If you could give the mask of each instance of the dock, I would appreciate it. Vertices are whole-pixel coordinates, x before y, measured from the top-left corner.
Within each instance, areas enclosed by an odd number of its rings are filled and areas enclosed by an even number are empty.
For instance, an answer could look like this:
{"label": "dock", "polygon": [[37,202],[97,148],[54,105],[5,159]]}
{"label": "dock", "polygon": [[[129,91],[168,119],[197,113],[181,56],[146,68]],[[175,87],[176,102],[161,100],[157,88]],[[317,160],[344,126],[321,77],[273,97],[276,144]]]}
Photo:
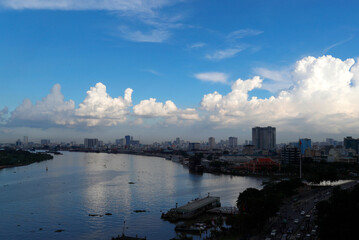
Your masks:
{"label": "dock", "polygon": [[222,206],[221,205],[220,201],[220,197],[208,196],[204,198],[198,198],[189,202],[186,204],[180,207],[176,208],[172,208],[171,210],[164,214],[162,214],[162,218],[171,221],[176,221],[182,219],[189,219],[197,216],[211,209]]}

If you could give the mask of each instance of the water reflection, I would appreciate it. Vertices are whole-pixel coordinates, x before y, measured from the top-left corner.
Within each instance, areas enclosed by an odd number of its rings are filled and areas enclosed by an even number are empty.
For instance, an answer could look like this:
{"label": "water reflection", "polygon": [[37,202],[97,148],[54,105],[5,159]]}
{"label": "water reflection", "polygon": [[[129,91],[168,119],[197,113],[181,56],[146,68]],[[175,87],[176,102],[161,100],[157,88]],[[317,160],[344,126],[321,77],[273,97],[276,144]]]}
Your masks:
{"label": "water reflection", "polygon": [[[94,153],[80,153],[64,152],[64,155],[58,155],[52,160],[18,168],[0,170],[0,225],[2,229],[0,233],[0,239],[9,239],[9,236],[16,239],[108,239],[122,232],[123,223],[125,219],[128,227],[126,233],[136,235],[145,236],[149,239],[168,239],[175,236],[174,225],[160,219],[161,211],[165,211],[175,206],[176,201],[181,205],[199,196],[206,196],[208,192],[221,198],[222,205],[234,205],[240,191],[248,187],[261,187],[261,179],[242,177],[234,177],[223,175],[218,176],[210,174],[197,175],[188,173],[188,169],[179,164],[160,158],[129,155]],[[89,216],[89,214],[103,214],[107,212],[112,213],[112,216]],[[147,210],[143,213],[134,213],[133,210]],[[61,233],[55,233],[55,229],[66,229]]]}

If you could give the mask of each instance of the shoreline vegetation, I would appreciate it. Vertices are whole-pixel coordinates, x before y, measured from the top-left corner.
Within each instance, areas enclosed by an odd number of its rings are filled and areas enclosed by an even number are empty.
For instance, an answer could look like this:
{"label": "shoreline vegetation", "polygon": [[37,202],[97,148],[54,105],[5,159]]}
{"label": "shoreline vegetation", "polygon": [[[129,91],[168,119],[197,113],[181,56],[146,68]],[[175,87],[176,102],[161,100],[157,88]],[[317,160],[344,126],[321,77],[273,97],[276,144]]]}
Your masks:
{"label": "shoreline vegetation", "polygon": [[40,162],[53,159],[53,156],[49,154],[45,153],[32,153],[28,151],[18,150],[8,150],[4,149],[6,150],[0,150],[0,169],[22,166],[28,165],[36,162]]}

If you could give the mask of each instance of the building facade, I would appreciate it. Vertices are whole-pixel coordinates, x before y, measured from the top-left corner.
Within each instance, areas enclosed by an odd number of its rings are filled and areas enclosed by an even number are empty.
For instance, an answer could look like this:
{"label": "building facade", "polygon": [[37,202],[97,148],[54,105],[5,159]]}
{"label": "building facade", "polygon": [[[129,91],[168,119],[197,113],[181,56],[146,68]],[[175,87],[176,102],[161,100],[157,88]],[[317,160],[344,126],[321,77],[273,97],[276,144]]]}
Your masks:
{"label": "building facade", "polygon": [[301,139],[299,139],[299,145],[301,152],[302,155],[304,155],[306,149],[310,149],[311,147],[311,139],[305,138]]}
{"label": "building facade", "polygon": [[292,147],[294,146],[286,145],[288,146],[284,146],[281,150],[281,163],[284,164],[299,164],[300,158],[300,149],[296,148],[298,147]]}
{"label": "building facade", "polygon": [[232,148],[237,148],[238,143],[238,139],[235,137],[229,137],[229,147]]}
{"label": "building facade", "polygon": [[131,136],[130,135],[126,135],[125,138],[125,142],[126,146],[130,146],[131,142]]}
{"label": "building facade", "polygon": [[215,147],[215,138],[214,137],[210,137],[208,141],[209,141],[209,147],[210,149],[214,149]]}
{"label": "building facade", "polygon": [[91,139],[85,138],[84,141],[84,147],[88,149],[94,149],[98,147],[99,145],[98,140],[97,138],[93,139]]}
{"label": "building facade", "polygon": [[267,127],[256,127],[252,128],[252,143],[258,151],[259,150],[274,150],[276,147],[276,128],[269,126]]}
{"label": "building facade", "polygon": [[351,149],[355,150],[356,153],[358,153],[358,151],[359,139],[355,139],[350,136],[344,138],[344,145],[345,149]]}

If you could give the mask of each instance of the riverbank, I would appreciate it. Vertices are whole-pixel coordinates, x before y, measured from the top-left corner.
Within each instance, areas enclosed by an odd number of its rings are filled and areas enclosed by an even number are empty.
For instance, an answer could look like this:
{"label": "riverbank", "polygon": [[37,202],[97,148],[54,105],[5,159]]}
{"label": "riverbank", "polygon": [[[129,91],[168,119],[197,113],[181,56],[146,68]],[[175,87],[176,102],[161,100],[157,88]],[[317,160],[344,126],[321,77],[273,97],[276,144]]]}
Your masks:
{"label": "riverbank", "polygon": [[0,153],[0,170],[6,168],[25,166],[36,162],[40,162],[53,159],[53,156],[49,154],[45,153],[32,153],[27,151],[17,150],[1,150]]}

